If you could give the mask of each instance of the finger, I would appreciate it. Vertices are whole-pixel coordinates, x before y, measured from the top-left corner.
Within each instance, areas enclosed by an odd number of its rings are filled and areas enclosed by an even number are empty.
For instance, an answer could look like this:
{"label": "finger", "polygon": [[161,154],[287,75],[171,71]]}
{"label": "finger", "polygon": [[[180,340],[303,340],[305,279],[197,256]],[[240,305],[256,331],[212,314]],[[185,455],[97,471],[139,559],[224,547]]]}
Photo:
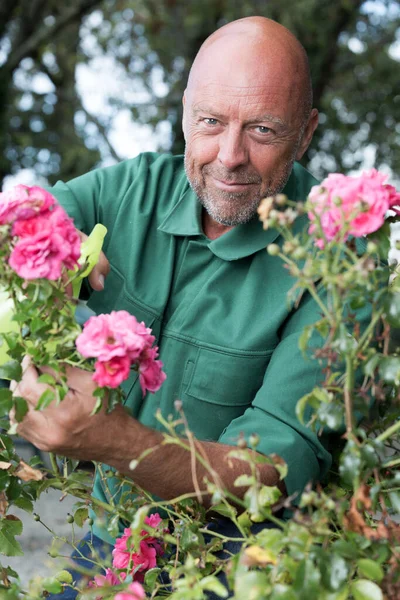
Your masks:
{"label": "finger", "polygon": [[110,265],[108,260],[102,251],[100,254],[98,263],[94,267],[88,277],[91,287],[96,291],[102,291],[104,288],[104,283],[107,276],[110,270]]}
{"label": "finger", "polygon": [[37,382],[39,375],[35,367],[33,366],[29,357],[25,356],[22,362],[23,375],[21,380],[17,383],[13,392],[13,396],[22,396],[31,406],[35,407],[42,394],[47,390],[52,388],[45,384]]}
{"label": "finger", "polygon": [[93,373],[81,369],[76,367],[67,366],[66,369],[67,380],[67,384],[70,390],[76,391],[84,394],[90,397],[98,385],[93,381]]}

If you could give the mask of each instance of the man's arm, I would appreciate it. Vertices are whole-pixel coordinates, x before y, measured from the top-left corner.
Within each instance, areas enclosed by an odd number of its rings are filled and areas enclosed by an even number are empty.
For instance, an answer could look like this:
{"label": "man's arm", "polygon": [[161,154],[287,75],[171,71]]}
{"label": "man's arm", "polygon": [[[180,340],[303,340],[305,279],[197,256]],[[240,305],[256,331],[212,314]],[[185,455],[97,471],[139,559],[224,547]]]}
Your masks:
{"label": "man's arm", "polygon": [[[96,401],[92,394],[96,386],[89,373],[76,368],[67,369],[69,392],[59,406],[51,405],[43,411],[34,410],[42,393],[48,386],[37,382],[38,372],[25,360],[23,380],[17,385],[13,385],[14,394],[25,397],[30,409],[18,427],[18,433],[40,449],[83,460],[92,460],[108,464],[121,473],[132,478],[138,486],[163,499],[169,500],[188,493],[196,493],[200,489],[204,496],[204,505],[209,506],[209,498],[205,492],[204,477],[213,478],[198,461],[194,470],[190,451],[172,444],[162,444],[164,438],[162,434],[143,425],[128,415],[123,407],[119,406],[107,416],[105,409],[90,417]],[[227,459],[232,446],[216,442],[196,441],[197,446],[219,478],[225,488],[240,498],[246,488],[237,488],[233,485],[237,477],[248,470],[247,464],[239,460]],[[261,481],[266,485],[277,485],[280,479],[273,466],[264,464],[259,467]],[[138,458],[146,449],[154,449],[133,471],[128,467],[131,461]],[[280,487],[284,492],[284,485],[280,482]]]}

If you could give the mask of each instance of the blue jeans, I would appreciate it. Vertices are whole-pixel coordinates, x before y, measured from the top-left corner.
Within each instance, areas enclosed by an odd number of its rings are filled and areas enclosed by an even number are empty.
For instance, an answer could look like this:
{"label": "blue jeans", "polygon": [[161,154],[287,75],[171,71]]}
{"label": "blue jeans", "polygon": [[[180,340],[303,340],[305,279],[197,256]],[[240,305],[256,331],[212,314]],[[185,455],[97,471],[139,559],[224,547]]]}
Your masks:
{"label": "blue jeans", "polygon": [[[81,541],[78,546],[79,550],[79,556],[75,551],[71,556],[72,561],[81,567],[88,569],[92,569],[94,565],[91,561],[92,551],[89,542],[102,559],[111,556],[112,546],[108,544],[99,538],[89,533]],[[228,537],[241,537],[241,535],[233,523],[228,519],[221,517],[214,522],[208,524],[208,529],[219,533]],[[230,541],[223,545],[223,549],[216,554],[218,558],[228,558],[230,555],[239,553],[241,546],[241,542]],[[62,594],[56,594],[47,596],[47,600],[75,600],[77,597],[77,592],[67,586],[65,590]],[[263,529],[276,527],[273,524],[264,522],[253,524],[251,529],[254,535]],[[76,583],[82,580],[82,574],[72,568],[67,569],[72,574],[73,578]],[[218,578],[227,588],[226,574],[222,572],[218,574]],[[207,592],[207,600],[221,600],[215,593]]]}

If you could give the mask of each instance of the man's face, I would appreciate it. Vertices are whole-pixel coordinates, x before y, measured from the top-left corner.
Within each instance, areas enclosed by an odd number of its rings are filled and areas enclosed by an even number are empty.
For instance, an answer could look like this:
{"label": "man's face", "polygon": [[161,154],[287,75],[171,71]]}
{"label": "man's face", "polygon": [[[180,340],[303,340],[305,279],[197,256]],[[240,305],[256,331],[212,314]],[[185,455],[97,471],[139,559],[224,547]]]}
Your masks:
{"label": "man's face", "polygon": [[[300,109],[297,103],[297,112],[290,91],[290,84],[283,88],[281,79],[270,78],[267,83],[254,84],[251,74],[242,73],[238,85],[230,85],[213,77],[201,86],[197,80],[186,92],[183,125],[186,141],[185,168],[190,184],[208,213],[213,220],[224,225],[231,226],[246,222],[252,218],[262,197],[276,194],[282,190],[290,174],[294,160],[302,155],[302,120],[298,115]],[[236,78],[233,72],[232,81]]]}

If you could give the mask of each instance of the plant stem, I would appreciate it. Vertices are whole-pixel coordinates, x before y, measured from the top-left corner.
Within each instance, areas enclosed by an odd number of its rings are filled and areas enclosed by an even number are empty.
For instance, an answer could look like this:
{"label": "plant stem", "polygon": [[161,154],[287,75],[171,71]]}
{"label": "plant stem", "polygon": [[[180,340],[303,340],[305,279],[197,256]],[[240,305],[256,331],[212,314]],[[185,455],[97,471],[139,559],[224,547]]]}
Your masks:
{"label": "plant stem", "polygon": [[353,419],[352,392],[354,385],[354,370],[352,356],[346,355],[346,376],[344,390],[345,411],[346,429],[348,436],[352,435],[354,426]]}
{"label": "plant stem", "polygon": [[[390,468],[395,466],[400,465],[400,458],[393,460],[383,464],[382,467],[383,468]],[[393,490],[389,490],[387,491],[391,491]]]}
{"label": "plant stem", "polygon": [[383,442],[395,433],[400,430],[400,420],[398,420],[398,421],[383,432],[376,438],[376,441]]}
{"label": "plant stem", "polygon": [[313,283],[311,284],[307,284],[306,287],[309,292],[313,298],[320,308],[322,312],[328,320],[329,323],[332,324],[332,317],[328,309],[323,303],[320,298],[318,294],[314,284]]}
{"label": "plant stem", "polygon": [[53,475],[59,475],[59,470],[55,453],[49,452],[49,457],[53,473],[55,474]]}
{"label": "plant stem", "polygon": [[373,331],[375,326],[381,317],[383,313],[383,308],[379,310],[377,306],[373,306],[373,310],[374,314],[368,326],[365,330],[358,343],[357,353],[361,353],[363,350],[363,346],[369,341],[368,339]]}

